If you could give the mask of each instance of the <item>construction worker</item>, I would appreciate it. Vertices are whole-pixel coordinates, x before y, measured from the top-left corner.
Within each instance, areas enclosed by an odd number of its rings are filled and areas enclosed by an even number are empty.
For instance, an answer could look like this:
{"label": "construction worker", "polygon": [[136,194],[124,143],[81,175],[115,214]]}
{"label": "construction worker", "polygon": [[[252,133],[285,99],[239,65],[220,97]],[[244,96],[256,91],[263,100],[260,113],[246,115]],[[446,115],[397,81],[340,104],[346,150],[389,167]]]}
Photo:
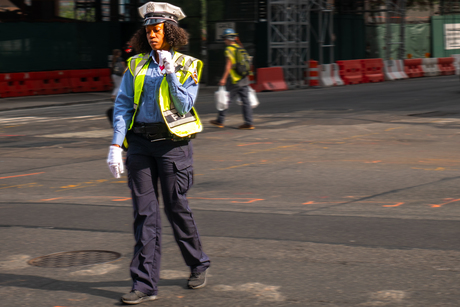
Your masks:
{"label": "construction worker", "polygon": [[202,61],[175,51],[180,47],[188,43],[186,31],[178,26],[178,21],[186,17],[180,8],[165,2],[149,2],[139,7],[139,13],[144,19],[143,27],[136,32],[130,42],[136,51],[141,53],[128,59],[128,69],[124,74],[121,86],[114,105],[114,134],[107,161],[110,170],[116,179],[124,170],[122,155],[122,145],[127,148],[126,164],[128,172],[128,185],[131,191],[134,213],[134,231],[135,241],[134,254],[130,267],[131,276],[133,283],[131,292],[122,296],[121,301],[126,304],[136,304],[156,299],[158,290],[157,285],[160,277],[161,233],[158,180],[161,184],[161,192],[164,202],[164,209],[173,230],[175,238],[186,264],[190,267],[191,272],[188,282],[188,288],[197,289],[205,287],[207,270],[210,265],[209,257],[204,253],[195,222],[187,201],[186,194],[193,182],[192,149],[191,138],[202,129],[202,125],[193,106],[198,93],[198,83],[202,68]]}
{"label": "construction worker", "polygon": [[[235,68],[237,63],[237,53],[239,48],[242,48],[242,44],[239,40],[238,35],[233,29],[229,28],[223,31],[222,37],[226,46],[225,53],[226,62],[224,72],[221,79],[218,83],[219,86],[226,86],[226,88],[229,93],[229,101],[231,102],[235,100],[238,95],[242,103],[242,111],[244,120],[244,124],[240,125],[238,129],[247,129],[251,130],[255,128],[253,124],[252,113],[252,109],[248,98],[249,86],[249,77],[240,75]],[[224,127],[225,116],[227,109],[218,112],[217,120],[211,120],[210,123],[220,128]]]}

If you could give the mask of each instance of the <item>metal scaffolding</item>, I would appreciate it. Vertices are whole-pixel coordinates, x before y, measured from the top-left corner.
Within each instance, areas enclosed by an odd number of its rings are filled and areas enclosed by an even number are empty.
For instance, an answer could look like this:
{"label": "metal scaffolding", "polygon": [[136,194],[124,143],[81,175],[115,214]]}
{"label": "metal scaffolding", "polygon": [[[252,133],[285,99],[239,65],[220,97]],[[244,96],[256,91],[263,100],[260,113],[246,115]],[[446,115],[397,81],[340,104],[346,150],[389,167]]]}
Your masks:
{"label": "metal scaffolding", "polygon": [[[384,13],[386,27],[385,42],[385,60],[389,60],[391,56],[392,45],[398,45],[398,53],[397,55],[398,59],[405,59],[405,30],[406,8],[406,4],[407,0],[385,0],[385,5],[378,3],[374,3],[370,0],[336,0],[337,13],[346,14]],[[397,39],[394,39],[392,33],[392,25],[396,24],[399,25],[399,34]]]}
{"label": "metal scaffolding", "polygon": [[306,70],[309,57],[310,25],[310,16],[311,2],[308,0],[269,0],[267,6],[268,40],[268,66],[279,66],[283,67],[286,82],[289,87],[304,87],[304,71]]}
{"label": "metal scaffolding", "polygon": [[333,7],[329,0],[269,0],[267,4],[268,44],[268,66],[279,66],[283,67],[286,81],[289,87],[295,87],[302,88],[308,86],[308,65],[310,58],[310,42],[312,30],[311,17],[310,12],[315,11],[318,15],[318,28],[313,33],[319,45],[319,52],[320,56],[319,63],[322,64],[323,60],[323,52],[325,48],[329,48],[330,54],[330,61],[333,61],[334,46],[333,41]]}
{"label": "metal scaffolding", "polygon": [[334,42],[333,19],[334,7],[330,1],[318,1],[313,1],[312,11],[316,11],[318,15],[318,24],[317,31],[312,30],[312,32],[316,37],[318,43],[319,65],[324,64],[323,56],[325,50],[329,49],[329,59],[328,63],[334,63]]}
{"label": "metal scaffolding", "polygon": [[100,14],[100,6],[101,5],[97,6],[95,1],[93,0],[83,0],[81,1],[75,1],[74,12],[75,19],[78,19],[84,21],[91,22],[97,20],[96,16]]}
{"label": "metal scaffolding", "polygon": [[[385,60],[390,60],[391,56],[392,45],[398,45],[398,59],[405,59],[405,28],[406,6],[406,0],[386,0],[386,9],[385,7],[386,15],[386,28],[385,43],[386,47],[385,51]],[[392,24],[399,24],[399,41],[394,41],[392,34]]]}
{"label": "metal scaffolding", "polygon": [[[131,2],[136,3],[137,6],[137,0],[131,0],[127,1],[119,0],[75,0],[74,13],[75,19],[89,22],[112,21],[119,21],[130,20],[131,16],[125,16],[119,13],[121,12],[123,13],[128,12],[128,9],[132,6]],[[137,17],[137,7],[136,7],[134,16]]]}
{"label": "metal scaffolding", "polygon": [[460,0],[440,0],[439,7],[440,14],[443,15],[460,14]]}

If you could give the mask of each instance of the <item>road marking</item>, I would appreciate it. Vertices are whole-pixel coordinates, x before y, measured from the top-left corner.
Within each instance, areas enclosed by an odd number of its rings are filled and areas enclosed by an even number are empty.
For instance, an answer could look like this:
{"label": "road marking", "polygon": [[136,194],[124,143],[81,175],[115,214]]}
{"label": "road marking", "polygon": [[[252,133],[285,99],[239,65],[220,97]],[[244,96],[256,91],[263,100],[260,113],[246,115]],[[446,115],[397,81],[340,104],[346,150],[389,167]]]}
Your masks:
{"label": "road marking", "polygon": [[302,144],[297,144],[286,146],[280,146],[273,148],[266,149],[262,150],[260,150],[244,153],[245,154],[251,154],[263,152],[273,151],[283,149],[289,148],[296,147],[306,144],[311,144],[309,143],[300,143]]}
{"label": "road marking", "polygon": [[45,202],[48,201],[52,201],[66,199],[111,199],[111,201],[124,201],[131,200],[131,197],[127,197],[109,196],[82,196],[78,197],[70,196],[63,196],[65,197],[60,197],[45,199],[40,199],[39,201]]}
{"label": "road marking", "polygon": [[0,134],[0,137],[13,137],[26,136],[24,135],[18,135],[4,134]]}
{"label": "road marking", "polygon": [[398,203],[397,203],[393,205],[383,205],[383,207],[396,207],[400,206],[404,204],[404,202],[400,202]]}
{"label": "road marking", "polygon": [[12,124],[10,123],[18,124],[39,123],[43,122],[58,121],[81,120],[81,121],[92,120],[106,119],[106,117],[105,116],[95,115],[90,115],[86,116],[63,117],[37,117],[33,116],[25,117],[19,117],[1,118],[0,120],[0,124]]}
{"label": "road marking", "polygon": [[250,163],[239,165],[232,166],[224,168],[214,169],[210,169],[213,170],[224,170],[236,168],[247,166],[255,164],[259,164],[259,162],[255,163]]}
{"label": "road marking", "polygon": [[95,186],[97,185],[109,181],[106,179],[98,179],[100,180],[95,180],[87,182],[74,184],[63,186],[56,188],[57,189],[61,189],[57,191],[59,192],[60,191],[64,191],[68,190],[73,189],[85,188],[91,186]]}
{"label": "road marking", "polygon": [[0,189],[15,188],[28,188],[39,187],[44,186],[36,183],[25,183],[27,184],[11,185],[13,186],[0,187]]}
{"label": "road marking", "polygon": [[46,173],[44,172],[40,172],[38,173],[32,173],[28,174],[16,175],[12,176],[0,177],[0,179],[4,179],[13,178],[27,176],[36,175]]}
{"label": "road marking", "polygon": [[257,124],[257,126],[274,126],[287,124],[295,122],[298,122],[295,120],[283,120],[281,121],[276,121],[272,122],[262,123]]}
{"label": "road marking", "polygon": [[396,127],[392,128],[389,128],[383,131],[389,132],[387,131],[391,131],[397,129],[401,129],[404,127]]}
{"label": "road marking", "polygon": [[56,134],[40,135],[38,136],[40,137],[53,138],[105,138],[112,137],[113,135],[113,129],[102,129],[100,130],[95,130],[80,132],[73,132]]}
{"label": "road marking", "polygon": [[[359,200],[355,202],[352,201],[347,204],[376,204],[387,203],[391,203],[391,205],[381,205],[384,207],[398,207],[404,204],[406,202],[397,202],[397,203],[386,201],[359,201]],[[339,204],[343,202],[339,201],[320,201],[322,202],[314,201],[309,201],[302,204],[305,205],[310,205],[317,204],[315,205],[334,204]],[[352,196],[346,196],[346,198],[355,198]],[[324,197],[319,197],[322,198],[326,198]]]}
{"label": "road marking", "polygon": [[443,167],[431,168],[423,168],[415,167],[411,167],[411,169],[425,170],[428,171],[443,171],[447,169]]}
{"label": "road marking", "polygon": [[[301,143],[285,146],[280,146],[272,148],[260,150],[244,153],[245,154],[252,154],[256,153],[272,151],[284,149],[288,148],[297,147],[303,145],[316,145],[321,144],[326,142],[329,143],[336,143],[340,141],[346,140],[350,140],[355,139],[360,137],[364,137],[372,135],[377,135],[381,133],[367,133],[369,134],[357,135],[338,139],[334,140],[318,141],[305,141]],[[323,147],[323,149],[328,149],[328,147]]]}
{"label": "road marking", "polygon": [[443,200],[450,200],[444,203],[438,204],[430,204],[429,206],[433,208],[438,208],[450,203],[460,201],[460,199],[457,199],[447,198]]}
{"label": "road marking", "polygon": [[273,142],[253,142],[255,143],[242,144],[236,145],[239,146],[249,146],[253,145],[266,144],[273,144]]}
{"label": "road marking", "polygon": [[[265,200],[265,199],[247,198],[215,198],[197,197],[188,197],[188,199],[192,199],[211,200],[232,200],[232,199],[234,200],[230,202],[232,203],[252,203]],[[238,201],[240,200],[247,200],[245,201]]]}

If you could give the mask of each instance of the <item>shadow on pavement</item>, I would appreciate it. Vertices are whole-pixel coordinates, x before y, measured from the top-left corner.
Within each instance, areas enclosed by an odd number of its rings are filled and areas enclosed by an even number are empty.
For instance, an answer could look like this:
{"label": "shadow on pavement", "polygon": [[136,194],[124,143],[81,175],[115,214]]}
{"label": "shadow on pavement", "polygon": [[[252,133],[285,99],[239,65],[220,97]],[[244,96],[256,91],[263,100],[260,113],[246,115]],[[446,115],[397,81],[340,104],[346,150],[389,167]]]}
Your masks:
{"label": "shadow on pavement", "polygon": [[[2,286],[16,287],[46,291],[64,291],[78,293],[82,293],[94,296],[98,296],[111,299],[118,301],[122,295],[129,291],[131,287],[131,280],[115,281],[91,282],[68,281],[39,276],[29,275],[4,274],[0,273],[0,279]],[[186,279],[169,279],[167,280],[161,280],[158,284],[159,287],[166,286],[179,286],[185,289],[187,289]],[[126,292],[120,292],[98,289],[103,287],[126,287]]]}

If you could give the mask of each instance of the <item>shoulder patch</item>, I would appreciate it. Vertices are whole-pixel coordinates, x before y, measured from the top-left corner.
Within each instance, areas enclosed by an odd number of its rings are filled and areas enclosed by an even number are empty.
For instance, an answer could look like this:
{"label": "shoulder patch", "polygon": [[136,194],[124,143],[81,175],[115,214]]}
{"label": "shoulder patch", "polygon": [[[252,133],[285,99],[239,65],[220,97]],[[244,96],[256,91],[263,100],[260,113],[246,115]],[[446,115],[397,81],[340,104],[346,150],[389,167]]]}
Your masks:
{"label": "shoulder patch", "polygon": [[198,85],[198,79],[197,72],[196,68],[193,73],[191,75],[196,85],[197,83]]}

